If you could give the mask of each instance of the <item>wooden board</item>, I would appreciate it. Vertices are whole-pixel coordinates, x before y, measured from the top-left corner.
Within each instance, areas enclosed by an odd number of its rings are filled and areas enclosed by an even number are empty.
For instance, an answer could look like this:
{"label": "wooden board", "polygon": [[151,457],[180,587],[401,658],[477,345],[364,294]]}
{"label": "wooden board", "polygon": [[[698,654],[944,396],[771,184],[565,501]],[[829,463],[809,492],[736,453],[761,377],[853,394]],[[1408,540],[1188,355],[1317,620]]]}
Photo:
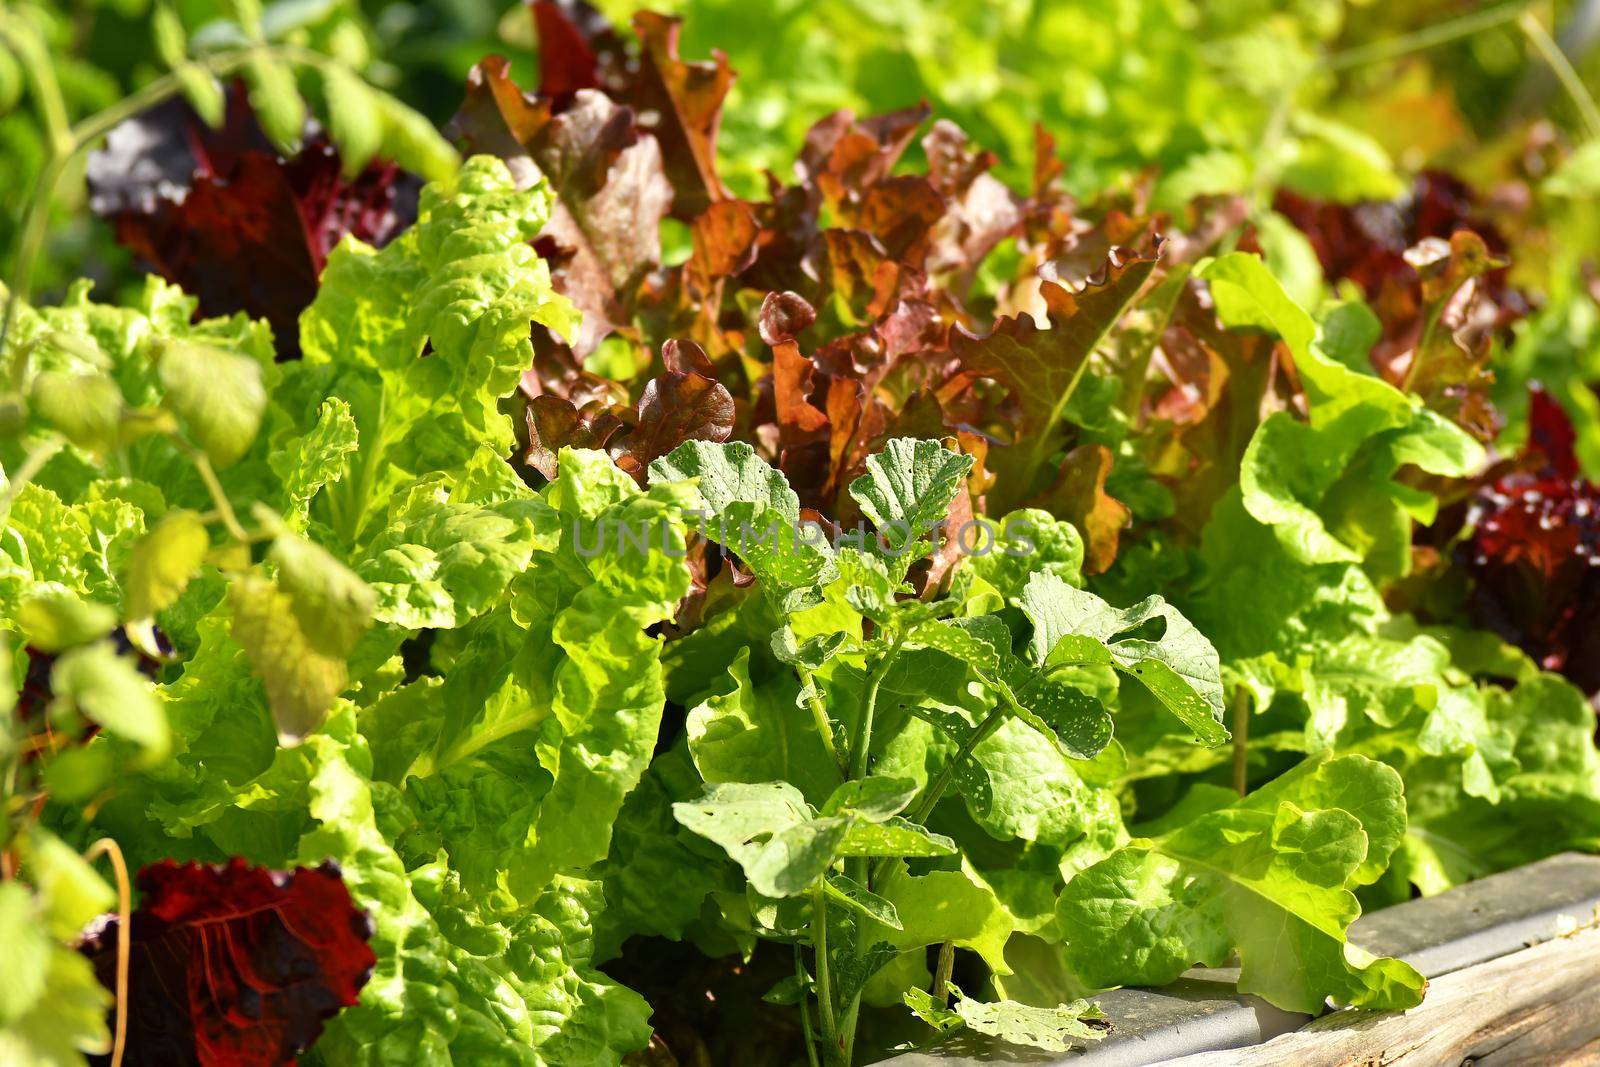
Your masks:
{"label": "wooden board", "polygon": [[1297,1030],[1252,1047],[1187,1056],[1163,1062],[1180,1067],[1261,1067],[1291,1064],[1295,1067],[1335,1067],[1451,1065],[1600,1065],[1600,929],[1590,928],[1432,980],[1422,1006],[1407,1012],[1342,1011],[1323,1017]]}

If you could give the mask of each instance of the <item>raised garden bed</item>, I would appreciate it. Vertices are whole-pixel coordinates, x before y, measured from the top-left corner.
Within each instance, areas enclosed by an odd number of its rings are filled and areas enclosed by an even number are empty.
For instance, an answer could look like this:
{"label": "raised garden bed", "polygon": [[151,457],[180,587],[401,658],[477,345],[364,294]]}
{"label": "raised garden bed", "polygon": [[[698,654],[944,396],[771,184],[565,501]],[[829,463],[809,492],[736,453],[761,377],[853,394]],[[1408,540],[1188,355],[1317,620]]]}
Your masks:
{"label": "raised garden bed", "polygon": [[0,948],[0,1067],[722,1067],[854,1067],[933,1047],[899,1066],[1214,1057],[1220,1062],[1562,1056],[1589,1042],[1595,862],[1561,854],[1600,846],[1600,118],[1580,55],[1600,0],[1406,5],[1139,0],[672,1],[673,13],[621,11],[624,0],[118,0],[0,0],[0,203],[0,422]]}
{"label": "raised garden bed", "polygon": [[1415,966],[1431,983],[1423,1005],[1407,1012],[1333,1011],[1318,1018],[1277,1009],[1259,998],[1232,993],[1236,968],[1195,968],[1173,985],[1159,990],[1119,989],[1094,997],[1115,1027],[1106,1039],[1053,1059],[1010,1046],[972,1041],[890,1059],[885,1067],[965,1067],[1045,1063],[1115,1067],[1171,1062],[1191,1067],[1230,1067],[1367,1063],[1512,1063],[1545,1057],[1556,1063],[1600,1040],[1600,857],[1566,853],[1521,868],[1497,874],[1433,897],[1413,900],[1361,917],[1351,928],[1351,942],[1375,954],[1396,956]]}

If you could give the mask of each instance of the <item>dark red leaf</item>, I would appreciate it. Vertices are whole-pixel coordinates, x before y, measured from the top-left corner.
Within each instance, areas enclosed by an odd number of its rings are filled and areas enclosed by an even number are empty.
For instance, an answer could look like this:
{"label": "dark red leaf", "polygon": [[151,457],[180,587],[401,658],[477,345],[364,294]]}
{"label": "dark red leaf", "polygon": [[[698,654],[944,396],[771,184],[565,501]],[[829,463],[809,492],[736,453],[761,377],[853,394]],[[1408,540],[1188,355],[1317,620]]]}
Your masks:
{"label": "dark red leaf", "polygon": [[795,292],[775,292],[767,294],[760,308],[758,322],[761,339],[769,346],[777,346],[795,338],[816,321],[816,313],[812,306]]}
{"label": "dark red leaf", "polygon": [[1106,493],[1105,484],[1114,462],[1112,452],[1103,445],[1081,445],[1070,452],[1061,465],[1055,483],[1038,503],[1053,514],[1072,523],[1083,535],[1085,548],[1084,571],[1089,574],[1100,574],[1108,570],[1115,560],[1122,531],[1132,516],[1129,508]]}
{"label": "dark red leaf", "polygon": [[1494,379],[1487,365],[1498,312],[1483,296],[1484,276],[1505,264],[1491,256],[1483,239],[1469,230],[1457,230],[1449,240],[1426,238],[1404,254],[1415,272],[1421,301],[1416,313],[1415,337],[1407,351],[1394,344],[1381,344],[1374,354],[1381,372],[1394,383],[1420,396],[1428,406],[1450,417],[1483,441],[1493,440],[1500,426],[1499,416],[1487,396]]}
{"label": "dark red leaf", "polygon": [[1486,366],[1493,336],[1506,330],[1529,309],[1524,296],[1509,286],[1503,256],[1507,245],[1467,184],[1443,172],[1427,171],[1419,175],[1409,195],[1400,201],[1347,205],[1309,200],[1286,191],[1279,192],[1275,207],[1306,233],[1330,280],[1349,279],[1360,285],[1382,324],[1382,334],[1372,351],[1373,366],[1391,383],[1417,392],[1430,407],[1448,416],[1484,442],[1494,438],[1500,420],[1488,397],[1491,378]]}
{"label": "dark red leaf", "polygon": [[717,173],[715,144],[721,120],[722,107],[735,76],[724,54],[715,51],[711,62],[686,62],[678,56],[681,20],[643,10],[632,19],[642,47],[637,77],[632,87],[630,101],[642,112],[655,116],[651,128],[661,144],[667,174],[677,195],[673,210],[679,218],[692,219],[712,203],[730,196]]}
{"label": "dark red leaf", "polygon": [[663,358],[668,370],[647,383],[638,406],[638,428],[627,438],[627,458],[619,464],[642,479],[650,463],[687,440],[727,441],[734,425],[734,404],[730,392],[713,378],[714,371],[704,351],[691,342],[672,340],[663,345]]}
{"label": "dark red leaf", "polygon": [[730,277],[740,274],[754,263],[757,253],[760,228],[753,210],[745,201],[730,199],[711,204],[691,225],[692,253],[684,268],[685,277],[699,297],[716,299],[720,296],[720,285]]}
{"label": "dark red leaf", "polygon": [[305,147],[292,159],[279,158],[260,130],[241,85],[229,90],[226,124],[213,132],[183,100],[171,100],[117,126],[108,136],[105,149],[91,154],[87,171],[93,210],[114,224],[118,240],[155,271],[199,299],[201,315],[214,316],[243,312],[271,323],[282,356],[298,355],[298,316],[315,296],[318,278],[329,252],[347,233],[373,245],[382,245],[415,220],[418,180],[390,163],[374,162],[352,180],[344,178],[338,152],[314,126],[308,128]]}
{"label": "dark red leaf", "polygon": [[1004,237],[1015,231],[1022,221],[1022,204],[1013,192],[986,171],[996,162],[992,153],[969,149],[967,136],[949,120],[937,120],[922,142],[929,161],[930,180],[947,202],[947,210],[935,229],[933,248],[927,268],[930,272],[959,271],[967,274],[960,285],[964,292],[971,273]]}
{"label": "dark red leaf", "polygon": [[890,177],[876,183],[853,199],[840,203],[836,209],[839,217],[846,226],[869,233],[878,240],[889,258],[900,263],[921,264],[927,255],[930,230],[945,216],[945,200],[927,178],[909,175]]}
{"label": "dark red leaf", "polygon": [[1058,435],[1065,406],[1081,380],[1094,349],[1135,299],[1161,255],[1159,243],[1143,253],[1115,247],[1105,261],[1103,270],[1075,292],[1059,281],[1045,278],[1040,286],[1050,326],[1042,330],[1030,314],[1001,319],[990,333],[980,337],[958,328],[950,345],[962,372],[944,386],[942,393],[959,392],[974,379],[990,379],[1004,388],[1018,408],[1018,419],[1011,422],[1013,450],[991,460],[1013,467],[1011,497],[1030,495],[1034,478]]}
{"label": "dark red leaf", "polygon": [[785,448],[811,442],[815,434],[828,426],[828,416],[811,403],[811,397],[815,364],[800,352],[798,344],[792,340],[784,340],[773,347],[774,366],[773,370],[774,390],[781,440]]}
{"label": "dark red leaf", "polygon": [[604,449],[613,437],[627,425],[618,415],[616,409],[599,402],[588,403],[581,409],[567,398],[544,393],[528,401],[524,415],[529,444],[524,460],[547,479],[554,480],[558,473],[557,456],[562,447]]}
{"label": "dark red leaf", "polygon": [[[470,142],[551,177],[563,206],[535,246],[552,262],[557,286],[586,311],[585,335],[571,347],[535,329],[535,365],[524,375],[526,460],[548,477],[561,444],[603,447],[634,477],[677,440],[746,439],[786,474],[805,506],[841,518],[853,506],[842,488],[889,435],[956,439],[987,460],[971,484],[1014,506],[1050,491],[1060,457],[1076,445],[1065,404],[1088,361],[1155,272],[1157,241],[1137,196],[1119,198],[1088,221],[1061,187],[1053,143],[1041,133],[1034,188],[1020,197],[991,175],[994,159],[947,121],[925,132],[926,172],[895,171],[930,114],[926,105],[862,119],[845,110],[823,118],[808,131],[789,186],[770,175],[764,199],[734,199],[716,178],[715,135],[732,76],[723,57],[695,65],[679,58],[679,22],[649,13],[636,17],[637,59],[622,63],[614,34],[570,5],[534,6],[546,76],[536,97],[515,90],[495,60],[479,66],[455,128]],[[655,241],[665,204],[616,197],[619,164],[644,143],[660,145],[660,171],[673,188],[672,214],[689,223],[691,253],[680,265],[663,264]],[[997,296],[978,295],[984,319],[1001,323],[987,338],[970,334],[980,320],[964,305],[980,264],[1007,240],[1015,242],[1019,267]],[[659,348],[665,370],[608,383],[582,367],[586,355],[607,335],[632,349],[639,367]],[[1183,247],[1198,256],[1220,239],[1222,211],[1198,214],[1204,229]],[[999,353],[1024,333],[1037,336],[1037,350],[1015,361]],[[673,340],[694,344],[695,368],[674,367]],[[1084,515],[1106,513],[1088,490]],[[1105,347],[1109,370],[1118,371],[1113,344]],[[584,133],[558,139],[564,123]]]}
{"label": "dark red leaf", "polygon": [[585,0],[532,0],[531,6],[539,47],[540,95],[553,102],[554,110],[562,110],[578,90],[597,88],[612,89],[624,74],[626,55],[622,40],[608,20]]}
{"label": "dark red leaf", "polygon": [[1468,518],[1473,532],[1457,553],[1473,580],[1469,606],[1476,621],[1529,653],[1543,668],[1564,673],[1589,695],[1600,690],[1600,487],[1579,476],[1572,448],[1575,432],[1561,407],[1537,387],[1532,394],[1531,438],[1520,463],[1476,494]]}
{"label": "dark red leaf", "polygon": [[889,254],[881,242],[871,234],[858,229],[829,229],[820,235],[820,257],[809,257],[817,261],[814,272],[832,294],[842,299],[855,322],[871,321],[883,314],[898,288],[902,275],[902,268]]}
{"label": "dark red leaf", "polygon": [[931,108],[924,102],[915,107],[859,120],[848,110],[839,111],[815,123],[807,134],[795,170],[803,186],[814,186],[830,203],[837,204],[860,194],[888,178],[892,169],[911,142],[917,129],[931,113]]}
{"label": "dark red leaf", "polygon": [[[368,916],[353,904],[335,864],[279,872],[252,866],[237,857],[224,866],[162,862],[142,868],[136,880],[142,900],[132,918],[126,1067],[275,1067],[290,1064],[316,1040],[329,1017],[355,1003],[375,964]],[[83,946],[103,983],[114,989],[117,923],[113,916]]]}
{"label": "dark red leaf", "polygon": [[494,154],[511,163],[514,173],[527,170],[528,146],[550,121],[552,110],[550,102],[525,94],[510,78],[509,63],[503,56],[491,55],[485,57],[468,72],[465,98],[446,129],[472,152]]}
{"label": "dark red leaf", "polygon": [[1163,330],[1155,361],[1158,374],[1170,383],[1147,400],[1148,417],[1172,424],[1171,446],[1162,448],[1161,473],[1175,497],[1174,521],[1197,538],[1217,501],[1237,482],[1242,457],[1263,418],[1272,411],[1291,406],[1297,392],[1282,345],[1258,332],[1225,330],[1217,319],[1204,284],[1192,280],[1186,283]]}
{"label": "dark red leaf", "polygon": [[1564,409],[1542,388],[1536,387],[1530,390],[1529,439],[1524,453],[1561,477],[1571,480],[1578,476],[1579,466],[1575,450],[1576,432]]}
{"label": "dark red leaf", "polygon": [[703,350],[691,341],[669,340],[661,349],[665,371],[647,382],[636,408],[596,399],[579,407],[563,396],[540,394],[526,401],[524,416],[527,444],[523,460],[549,480],[557,476],[559,450],[563,447],[607,450],[619,467],[644,484],[649,464],[687,440],[726,441],[733,430],[736,408],[730,392],[715,379],[715,369]]}

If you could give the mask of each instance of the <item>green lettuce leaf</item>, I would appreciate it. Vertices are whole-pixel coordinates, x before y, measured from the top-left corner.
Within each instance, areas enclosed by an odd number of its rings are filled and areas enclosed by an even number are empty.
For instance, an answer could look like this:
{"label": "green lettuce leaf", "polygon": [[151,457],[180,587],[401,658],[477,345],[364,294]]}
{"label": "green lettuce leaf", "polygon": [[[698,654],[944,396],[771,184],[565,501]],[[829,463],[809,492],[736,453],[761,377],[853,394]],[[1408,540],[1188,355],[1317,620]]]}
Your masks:
{"label": "green lettuce leaf", "polygon": [[[1092,593],[1074,588],[1053,574],[1038,574],[1028,579],[1019,603],[1034,625],[1031,647],[1036,661],[1047,666],[1090,665],[1108,660],[1119,671],[1136,678],[1204,744],[1219,745],[1229,737],[1221,723],[1225,713],[1218,655],[1208,639],[1174,608],[1159,597],[1151,597],[1126,610],[1116,609]],[[1143,636],[1156,627],[1160,633]]]}
{"label": "green lettuce leaf", "polygon": [[1399,775],[1382,764],[1354,755],[1310,760],[1232,805],[1206,812],[1152,839],[1139,839],[1074,877],[1062,894],[1056,909],[1069,964],[1089,985],[1166,984],[1196,963],[1218,967],[1236,950],[1242,962],[1238,987],[1288,1010],[1318,1013],[1326,1000],[1361,1007],[1406,1008],[1419,1004],[1425,982],[1410,966],[1394,959],[1376,959],[1347,942],[1346,929],[1361,911],[1352,889],[1378,879],[1405,833],[1405,810]]}
{"label": "green lettuce leaf", "polygon": [[330,384],[355,410],[362,444],[361,471],[336,487],[346,536],[362,528],[367,510],[418,476],[462,467],[482,445],[505,456],[515,443],[509,423],[496,407],[533,360],[528,326],[535,321],[569,337],[578,325],[575,309],[552,289],[548,269],[529,244],[548,218],[551,194],[543,182],[521,191],[501,161],[481,156],[467,161],[453,178],[424,188],[417,223],[379,251],[348,237],[329,257],[315,302],[301,315],[300,334],[308,375],[318,374],[326,364],[377,374],[378,396],[346,394],[337,375]]}
{"label": "green lettuce leaf", "polygon": [[882,451],[866,460],[867,472],[850,483],[849,491],[867,517],[874,523],[883,542],[882,549],[895,561],[901,574],[929,548],[931,531],[944,520],[952,501],[964,488],[964,480],[973,463],[972,458],[944,448],[937,441],[896,438],[886,442]]}
{"label": "green lettuce leaf", "polygon": [[693,761],[706,783],[788,781],[815,803],[823,803],[840,783],[840,770],[817,728],[816,720],[797,703],[798,686],[787,673],[755,685],[750,678],[750,650],[742,649],[726,674],[733,687],[726,692],[711,692],[689,710],[685,728]]}
{"label": "green lettuce leaf", "polygon": [[838,571],[826,545],[803,535],[798,498],[781,473],[768,466],[747,443],[718,444],[689,440],[650,465],[651,483],[693,480],[706,521],[701,530],[705,535],[737,553],[783,611],[796,611],[820,600],[819,588],[833,579]]}
{"label": "green lettuce leaf", "polygon": [[1051,1008],[1030,1006],[1013,1001],[983,1002],[966,996],[952,983],[949,988],[954,998],[954,1007],[945,1007],[920,988],[907,989],[903,1001],[919,1018],[941,1032],[950,1033],[965,1028],[1014,1044],[1056,1052],[1071,1051],[1077,1043],[1102,1039],[1109,1028],[1102,1009],[1091,1001],[1077,1000]]}
{"label": "green lettuce leaf", "polygon": [[1396,482],[1395,473],[1407,464],[1436,475],[1461,477],[1483,464],[1484,450],[1463,431],[1377,377],[1352,368],[1321,351],[1316,323],[1288,297],[1258,258],[1237,252],[1206,263],[1197,274],[1210,285],[1221,321],[1229,327],[1258,327],[1277,333],[1289,347],[1306,390],[1310,418],[1302,423],[1286,412],[1274,413],[1260,426],[1245,453],[1239,480],[1245,509],[1272,530],[1295,558],[1310,564],[1365,561],[1377,575],[1399,575],[1409,570],[1410,520],[1431,522],[1438,503],[1432,495]]}

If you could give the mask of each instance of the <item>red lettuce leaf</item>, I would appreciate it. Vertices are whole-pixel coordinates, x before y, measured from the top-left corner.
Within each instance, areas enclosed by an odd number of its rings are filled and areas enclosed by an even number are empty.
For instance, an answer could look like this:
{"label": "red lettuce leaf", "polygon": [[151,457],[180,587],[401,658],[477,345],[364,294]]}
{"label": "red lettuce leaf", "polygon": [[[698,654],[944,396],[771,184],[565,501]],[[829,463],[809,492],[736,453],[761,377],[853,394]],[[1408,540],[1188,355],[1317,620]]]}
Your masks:
{"label": "red lettuce leaf", "polygon": [[581,89],[616,89],[625,84],[627,57],[623,40],[603,15],[584,0],[535,0],[530,5],[539,46],[540,96],[551,101],[555,110],[562,110]]}
{"label": "red lettuce leaf", "polygon": [[[846,523],[855,505],[843,490],[888,437],[907,435],[953,441],[977,460],[967,485],[977,507],[1047,506],[1092,529],[1092,567],[1109,567],[1130,511],[1106,491],[1116,446],[1114,419],[1079,427],[1066,402],[1094,360],[1094,391],[1079,398],[1088,411],[1124,374],[1130,383],[1129,418],[1139,417],[1148,355],[1124,373],[1116,330],[1169,263],[1197,259],[1243,221],[1235,203],[1195,211],[1193,232],[1146,214],[1147,190],[1127,192],[1082,212],[1063,188],[1054,143],[1040,132],[1031,189],[1013,192],[990,173],[996,160],[947,120],[928,125],[926,104],[867,118],[843,111],[819,119],[807,133],[788,181],[769,174],[766,194],[746,199],[731,195],[716,173],[715,136],[733,76],[722,56],[692,64],[678,56],[679,23],[663,16],[639,15],[627,40],[579,0],[539,0],[531,6],[540,42],[540,91],[527,94],[509,80],[504,60],[486,59],[474,72],[453,128],[466,149],[500,154],[516,172],[549,177],[560,203],[535,245],[552,263],[555,286],[585,310],[584,334],[570,343],[535,329],[533,366],[523,375],[520,455],[528,478],[552,477],[561,446],[601,448],[634,477],[673,442],[689,439],[745,439],[785,474],[804,508]],[[688,223],[688,258],[667,263],[658,234],[668,213]],[[1171,234],[1174,254],[1157,263],[1157,230]],[[906,166],[903,158],[920,136],[926,167]],[[919,578],[936,585],[953,561],[942,559]],[[692,366],[674,366],[668,350],[695,353]],[[1008,245],[998,270],[991,252]]]}
{"label": "red lettuce leaf", "polygon": [[523,460],[547,479],[554,479],[558,473],[557,454],[562,447],[606,449],[620,468],[644,485],[650,463],[687,440],[727,441],[735,423],[735,404],[729,391],[714,378],[715,371],[703,350],[691,341],[668,340],[662,347],[663,372],[647,382],[636,407],[594,399],[580,406],[565,397],[544,392],[525,401],[524,423],[527,440]]}
{"label": "red lettuce leaf", "polygon": [[[273,1067],[290,1064],[317,1039],[327,1019],[355,1002],[375,963],[369,918],[353,904],[335,864],[280,872],[252,866],[237,857],[224,866],[164,861],[144,867],[136,878],[142,901],[132,916],[126,1067]],[[82,946],[107,988],[115,988],[117,921],[112,916]]]}
{"label": "red lettuce leaf", "polygon": [[722,108],[735,76],[724,54],[715,51],[710,62],[688,62],[678,56],[682,20],[643,10],[634,16],[633,24],[642,46],[637,76],[628,99],[641,115],[653,116],[651,128],[660,143],[668,175],[677,194],[673,212],[682,219],[692,219],[711,204],[731,196],[716,172],[716,143]]}
{"label": "red lettuce leaf", "polygon": [[1471,534],[1457,552],[1473,582],[1468,604],[1474,620],[1525,651],[1546,669],[1563,673],[1588,694],[1600,691],[1600,487],[1580,476],[1573,448],[1575,434],[1567,415],[1549,395],[1535,387],[1531,396],[1530,440],[1519,462],[1477,493],[1468,512]]}
{"label": "red lettuce leaf", "polygon": [[338,152],[316,126],[308,127],[304,149],[292,159],[280,158],[260,129],[242,86],[230,87],[225,124],[217,131],[207,126],[184,100],[171,100],[118,125],[109,134],[104,149],[90,155],[87,174],[93,210],[114,225],[118,240],[151,269],[199,299],[201,315],[214,316],[243,312],[271,323],[282,357],[298,356],[298,315],[314,298],[320,272],[330,251],[347,233],[376,246],[386,242],[414,221],[419,180],[392,163],[374,162],[351,180],[343,176]]}

